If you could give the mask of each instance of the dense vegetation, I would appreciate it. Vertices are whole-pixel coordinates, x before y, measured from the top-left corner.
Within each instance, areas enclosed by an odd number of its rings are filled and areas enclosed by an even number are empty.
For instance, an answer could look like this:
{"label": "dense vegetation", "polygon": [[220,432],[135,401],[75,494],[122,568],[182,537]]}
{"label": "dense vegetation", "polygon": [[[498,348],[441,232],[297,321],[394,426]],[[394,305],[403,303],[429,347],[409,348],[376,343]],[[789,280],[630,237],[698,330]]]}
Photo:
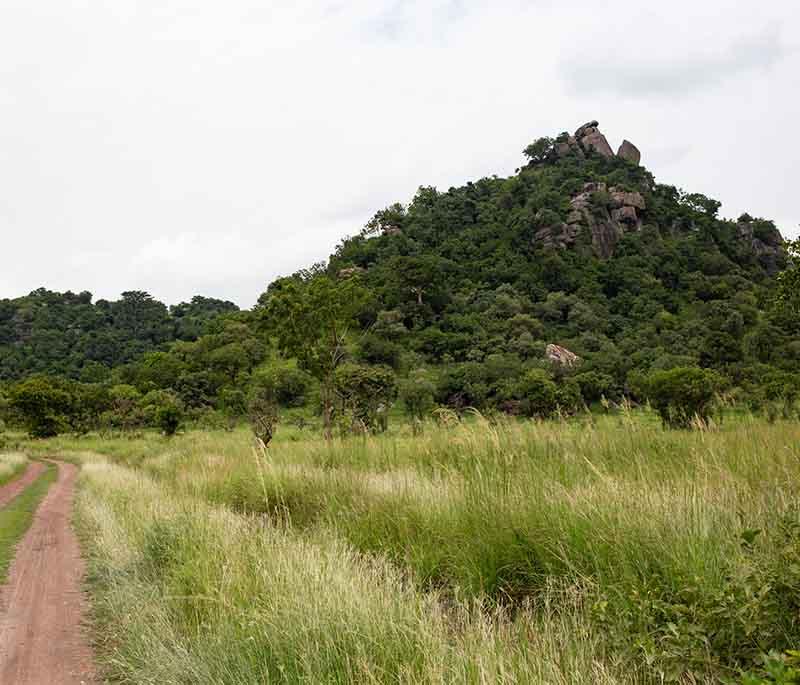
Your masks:
{"label": "dense vegetation", "polygon": [[[201,297],[169,309],[143,292],[124,293],[118,302],[92,301],[89,294],[39,292],[0,304],[0,406],[8,423],[25,424],[33,435],[96,428],[129,429],[151,424],[173,433],[185,417],[220,424],[245,415],[255,396],[288,409],[306,406],[305,417],[319,416],[329,436],[335,427],[380,430],[397,396],[412,417],[436,404],[543,417],[600,402],[657,398],[666,408],[692,395],[684,380],[772,413],[792,413],[800,390],[799,244],[787,248],[773,222],[744,215],[735,221],[718,218],[719,201],[657,183],[648,171],[623,159],[592,154],[553,154],[560,139],[540,139],[525,150],[529,162],[508,178],[489,177],[445,192],[423,186],[407,207],[397,204],[378,212],[358,235],[344,240],[327,263],[272,282],[251,312],[238,312],[233,304]],[[578,195],[584,196],[590,224],[612,215],[620,192],[636,198],[637,218],[599,252],[590,226],[565,239]],[[714,413],[709,398],[696,397],[662,414],[667,423],[687,425],[699,406],[702,419]],[[547,343],[561,345],[581,357],[575,366],[555,365],[544,356]]]}

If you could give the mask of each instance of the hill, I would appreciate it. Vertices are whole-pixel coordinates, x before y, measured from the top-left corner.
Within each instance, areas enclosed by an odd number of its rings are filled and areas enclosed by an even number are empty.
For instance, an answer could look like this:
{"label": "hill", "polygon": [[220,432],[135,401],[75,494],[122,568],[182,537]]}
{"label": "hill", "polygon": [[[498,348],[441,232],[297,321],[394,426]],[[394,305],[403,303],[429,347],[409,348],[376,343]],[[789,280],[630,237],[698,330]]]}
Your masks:
{"label": "hill", "polygon": [[[462,373],[484,376],[473,365],[501,364],[517,373],[521,364],[544,357],[546,343],[557,343],[584,358],[582,372],[597,371],[607,392],[621,393],[629,373],[695,364],[720,369],[738,383],[747,382],[761,363],[787,367],[797,362],[797,342],[766,311],[776,273],[786,265],[787,256],[783,238],[772,221],[743,215],[734,221],[718,218],[719,201],[659,183],[640,163],[640,152],[626,140],[615,155],[594,121],[574,132],[537,140],[525,149],[527,163],[509,178],[485,178],[445,192],[422,186],[408,207],[397,204],[378,212],[360,235],[344,240],[331,259],[327,274],[343,278],[356,274],[376,296],[373,328],[360,352],[366,360],[402,366],[403,349],[419,355],[408,363],[461,364]],[[484,377],[479,383],[459,387],[449,400],[478,406],[491,399],[493,379]]]}
{"label": "hill", "polygon": [[[17,381],[39,373],[84,382],[78,392],[94,409],[88,414],[125,426],[155,420],[160,406],[187,408],[198,418],[223,413],[232,419],[246,412],[247,396],[265,392],[282,406],[320,409],[329,430],[334,416],[356,415],[359,424],[379,428],[376,416],[399,395],[412,416],[436,404],[543,416],[593,403],[643,397],[648,376],[676,369],[701,369],[697,388],[725,389],[755,406],[780,398],[788,408],[800,393],[800,332],[796,289],[797,259],[772,221],[744,214],[735,220],[719,218],[719,201],[656,182],[634,144],[624,140],[615,154],[594,120],[569,133],[537,139],[523,151],[527,162],[509,178],[487,177],[447,191],[422,186],[408,206],[395,204],[377,212],[358,235],[345,238],[328,261],[271,283],[252,312],[239,312],[232,303],[201,297],[169,309],[143,292],[124,293],[119,302],[92,301],[91,295],[38,290],[24,298],[0,301],[0,380]],[[783,277],[794,310],[775,291]],[[73,406],[67,412],[85,426],[87,415]]]}

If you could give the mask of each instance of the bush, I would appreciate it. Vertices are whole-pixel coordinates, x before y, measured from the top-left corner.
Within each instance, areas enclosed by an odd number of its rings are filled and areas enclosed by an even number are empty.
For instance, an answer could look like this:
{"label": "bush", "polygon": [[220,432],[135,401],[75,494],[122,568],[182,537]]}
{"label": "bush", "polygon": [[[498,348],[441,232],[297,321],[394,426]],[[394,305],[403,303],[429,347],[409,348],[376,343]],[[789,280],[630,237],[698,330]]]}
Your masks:
{"label": "bush", "polygon": [[689,428],[695,418],[705,422],[709,419],[715,409],[716,395],[723,385],[722,377],[712,371],[695,367],[681,367],[652,373],[646,379],[644,388],[648,399],[653,407],[659,414],[664,425],[675,428]]}
{"label": "bush", "polygon": [[525,373],[521,380],[517,383],[514,389],[515,394],[520,400],[520,408],[526,416],[544,418],[552,416],[558,408],[558,388],[544,369],[531,369]]}
{"label": "bush", "polygon": [[149,393],[143,398],[142,402],[146,416],[151,424],[157,427],[168,437],[174,435],[180,427],[185,415],[185,408],[179,397],[170,391],[156,390]]}
{"label": "bush", "polygon": [[610,399],[616,398],[619,393],[614,378],[608,374],[595,371],[586,371],[575,376],[575,380],[579,386],[582,397],[586,403],[590,403],[599,401],[603,398]]}
{"label": "bush", "polygon": [[405,407],[407,415],[413,419],[421,420],[434,408],[434,395],[436,387],[428,372],[423,369],[416,369],[410,373],[408,377],[399,383],[399,396]]}
{"label": "bush", "polygon": [[32,438],[43,438],[55,436],[67,426],[67,422],[72,409],[73,398],[62,381],[42,376],[36,376],[21,382],[12,388],[9,401],[10,408],[19,418]]}

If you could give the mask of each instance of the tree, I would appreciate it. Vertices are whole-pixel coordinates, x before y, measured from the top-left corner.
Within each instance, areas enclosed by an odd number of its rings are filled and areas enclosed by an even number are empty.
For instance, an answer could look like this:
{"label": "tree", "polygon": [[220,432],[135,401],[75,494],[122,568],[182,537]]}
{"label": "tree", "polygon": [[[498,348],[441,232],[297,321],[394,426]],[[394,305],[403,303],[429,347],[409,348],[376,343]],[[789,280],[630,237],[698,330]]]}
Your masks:
{"label": "tree", "polygon": [[31,437],[38,438],[43,438],[55,436],[65,427],[72,407],[73,398],[65,388],[63,382],[42,376],[36,376],[19,383],[11,389],[9,402],[10,408],[19,416]]}
{"label": "tree", "polygon": [[669,370],[655,372],[645,379],[644,390],[651,404],[658,413],[664,425],[675,428],[688,428],[696,418],[704,422],[708,421],[715,408],[716,397],[723,385],[723,379],[714,371],[693,367],[680,367]]}
{"label": "tree", "polygon": [[320,387],[325,435],[328,440],[332,438],[332,415],[335,399],[335,371],[346,358],[346,341],[355,324],[356,317],[369,301],[370,294],[360,283],[358,277],[337,282],[325,274],[315,274],[308,278],[298,277],[284,279],[274,284],[262,300],[267,324],[276,337],[279,349],[288,357],[296,357],[300,368],[306,371],[319,381]]}
{"label": "tree", "polygon": [[408,377],[399,383],[399,396],[405,407],[407,415],[414,420],[420,421],[434,408],[434,395],[436,387],[429,373],[423,369],[416,369],[410,373]]}
{"label": "tree", "polygon": [[275,428],[279,419],[277,401],[271,388],[267,386],[253,388],[248,399],[247,408],[249,421],[257,443],[263,451],[267,449],[274,435]]}
{"label": "tree", "polygon": [[185,410],[183,403],[175,393],[165,390],[157,390],[149,393],[141,400],[146,415],[151,423],[159,428],[167,437],[171,437],[178,431],[184,418]]}
{"label": "tree", "polygon": [[553,148],[555,141],[549,137],[540,137],[523,150],[523,154],[533,163],[539,163],[547,159]]}
{"label": "tree", "polygon": [[358,424],[366,430],[385,430],[387,413],[397,394],[395,376],[389,367],[360,365],[349,363],[341,366],[335,371],[335,381],[336,391],[344,414],[350,414],[354,424]]}

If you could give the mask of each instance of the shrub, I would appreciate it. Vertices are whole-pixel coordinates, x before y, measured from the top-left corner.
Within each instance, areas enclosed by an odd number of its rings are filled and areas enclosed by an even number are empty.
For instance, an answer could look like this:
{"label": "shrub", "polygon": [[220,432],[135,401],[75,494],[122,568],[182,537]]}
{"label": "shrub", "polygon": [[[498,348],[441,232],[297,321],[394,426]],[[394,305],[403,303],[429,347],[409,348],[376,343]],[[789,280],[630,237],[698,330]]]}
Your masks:
{"label": "shrub", "polygon": [[408,377],[399,383],[399,396],[404,405],[406,412],[410,418],[420,420],[434,408],[434,401],[435,385],[427,371],[423,369],[416,369],[410,373]]}
{"label": "shrub", "polygon": [[143,398],[142,402],[146,416],[151,424],[156,426],[168,437],[174,435],[178,430],[184,418],[185,408],[179,397],[170,391],[156,390],[149,393]]}
{"label": "shrub", "polygon": [[558,390],[556,385],[551,379],[547,372],[542,369],[532,369],[527,371],[520,381],[516,384],[515,393],[519,398],[522,411],[526,416],[545,418],[551,416],[556,412],[558,405]]}
{"label": "shrub", "polygon": [[275,428],[279,420],[278,405],[274,389],[269,386],[255,387],[251,392],[247,402],[247,411],[250,424],[257,443],[263,449],[267,449],[274,435]]}
{"label": "shrub", "polygon": [[590,403],[599,401],[604,397],[607,399],[612,399],[618,396],[618,390],[614,378],[608,374],[596,371],[586,371],[575,376],[574,380],[578,383],[581,394],[585,402]]}
{"label": "shrub", "polygon": [[709,419],[715,408],[716,395],[723,385],[722,378],[712,371],[695,367],[679,367],[669,370],[652,373],[645,380],[645,391],[650,403],[659,414],[664,425],[676,428],[685,428],[690,426],[695,418],[705,421]]}
{"label": "shrub", "polygon": [[72,408],[73,398],[62,381],[41,376],[36,376],[21,382],[12,388],[9,403],[11,409],[21,420],[31,437],[42,438],[55,436],[65,427]]}

